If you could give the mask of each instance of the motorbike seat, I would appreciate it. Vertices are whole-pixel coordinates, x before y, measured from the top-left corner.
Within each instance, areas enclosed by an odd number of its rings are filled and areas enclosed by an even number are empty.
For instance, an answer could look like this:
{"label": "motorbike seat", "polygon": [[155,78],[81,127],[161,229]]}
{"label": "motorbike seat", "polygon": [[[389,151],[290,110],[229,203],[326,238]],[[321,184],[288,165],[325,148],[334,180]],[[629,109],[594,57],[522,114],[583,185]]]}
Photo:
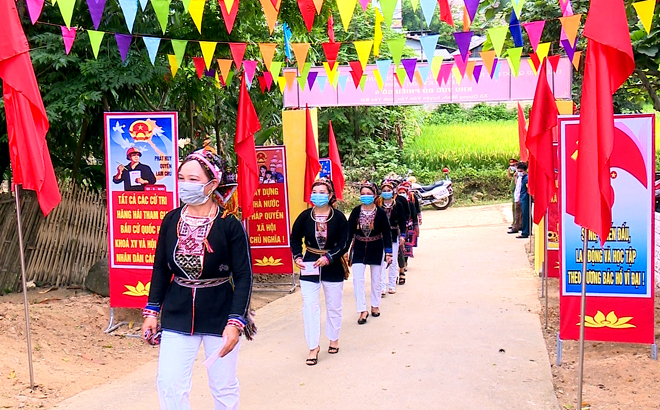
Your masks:
{"label": "motorbike seat", "polygon": [[438,181],[433,184],[425,186],[423,186],[420,188],[424,191],[428,191],[433,190],[433,189],[444,185],[444,181]]}

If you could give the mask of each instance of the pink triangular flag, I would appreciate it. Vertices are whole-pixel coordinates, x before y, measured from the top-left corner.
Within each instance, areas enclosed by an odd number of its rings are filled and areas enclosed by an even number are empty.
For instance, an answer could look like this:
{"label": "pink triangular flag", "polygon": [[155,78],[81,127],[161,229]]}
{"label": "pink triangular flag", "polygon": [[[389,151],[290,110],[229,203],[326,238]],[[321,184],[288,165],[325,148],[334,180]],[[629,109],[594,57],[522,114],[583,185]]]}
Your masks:
{"label": "pink triangular flag", "polygon": [[264,72],[263,76],[267,86],[268,91],[270,91],[273,81],[273,77],[271,72],[267,71],[265,72]]}
{"label": "pink triangular flag", "polygon": [[68,55],[71,49],[75,39],[77,30],[75,26],[69,29],[65,26],[61,26],[61,31],[65,47],[65,53]]}
{"label": "pink triangular flag", "polygon": [[42,11],[45,0],[26,0],[28,10],[32,24],[34,25],[40,16]]}
{"label": "pink triangular flag", "polygon": [[360,0],[360,4],[363,9],[363,11],[366,11],[368,7],[370,0]]}
{"label": "pink triangular flag", "polygon": [[454,65],[450,63],[448,64],[443,64],[440,69],[437,79],[438,85],[441,86],[443,82],[445,85],[448,81],[451,75],[451,71],[453,66]]}
{"label": "pink triangular flag", "polygon": [[461,76],[461,77],[465,76],[467,66],[467,62],[468,58],[467,57],[464,61],[461,56],[457,54],[458,55],[454,55],[455,64],[457,67]]}
{"label": "pink triangular flag", "polygon": [[546,21],[542,20],[540,21],[535,21],[531,22],[523,23],[523,26],[527,32],[529,40],[535,53],[537,48],[540,41],[543,30]]}
{"label": "pink triangular flag", "polygon": [[256,69],[258,61],[254,60],[245,60],[244,62],[243,60],[243,65],[248,83],[252,83]]}

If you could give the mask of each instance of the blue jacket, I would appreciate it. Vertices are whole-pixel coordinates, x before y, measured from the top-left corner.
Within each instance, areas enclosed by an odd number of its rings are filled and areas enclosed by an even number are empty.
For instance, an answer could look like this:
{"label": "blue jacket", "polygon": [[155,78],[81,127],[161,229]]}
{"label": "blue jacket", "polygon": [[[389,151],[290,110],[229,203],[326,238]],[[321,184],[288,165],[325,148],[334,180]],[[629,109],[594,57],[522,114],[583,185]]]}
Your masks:
{"label": "blue jacket", "polygon": [[526,173],[522,178],[521,188],[520,197],[520,201],[521,203],[525,203],[529,201],[530,197],[528,191],[528,176]]}

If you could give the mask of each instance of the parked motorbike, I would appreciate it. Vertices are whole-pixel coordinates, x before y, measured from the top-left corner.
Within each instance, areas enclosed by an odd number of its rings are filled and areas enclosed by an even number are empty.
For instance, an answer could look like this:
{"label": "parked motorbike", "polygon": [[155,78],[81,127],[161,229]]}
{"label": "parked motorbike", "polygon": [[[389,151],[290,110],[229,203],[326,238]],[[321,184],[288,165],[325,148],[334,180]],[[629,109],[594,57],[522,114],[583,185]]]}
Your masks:
{"label": "parked motorbike", "polygon": [[449,177],[449,169],[445,167],[443,170],[446,179],[437,181],[433,184],[424,186],[416,182],[416,180],[411,182],[411,187],[413,192],[416,196],[421,206],[430,205],[439,210],[447,209],[453,203],[453,191],[452,182]]}

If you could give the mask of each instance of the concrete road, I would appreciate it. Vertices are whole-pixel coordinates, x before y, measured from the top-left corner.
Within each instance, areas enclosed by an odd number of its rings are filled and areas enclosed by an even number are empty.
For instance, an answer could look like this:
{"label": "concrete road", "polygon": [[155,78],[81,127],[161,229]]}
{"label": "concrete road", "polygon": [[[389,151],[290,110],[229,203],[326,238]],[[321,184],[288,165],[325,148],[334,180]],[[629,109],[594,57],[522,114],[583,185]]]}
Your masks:
{"label": "concrete road", "polygon": [[[506,234],[511,212],[510,204],[425,212],[419,248],[410,264],[407,283],[382,301],[380,318],[369,317],[367,325],[358,326],[351,280],[345,283],[344,315],[339,354],[329,356],[323,334],[318,366],[309,367],[304,364],[307,352],[302,325],[300,292],[276,300],[258,311],[259,334],[254,342],[243,342],[239,363],[242,409],[474,409],[558,409],[539,318],[538,279],[534,277],[523,247],[525,241]],[[156,363],[152,362],[124,378],[82,393],[61,403],[57,409],[126,410],[158,407],[155,387]],[[199,359],[193,373],[192,409],[213,409],[204,369]]]}

